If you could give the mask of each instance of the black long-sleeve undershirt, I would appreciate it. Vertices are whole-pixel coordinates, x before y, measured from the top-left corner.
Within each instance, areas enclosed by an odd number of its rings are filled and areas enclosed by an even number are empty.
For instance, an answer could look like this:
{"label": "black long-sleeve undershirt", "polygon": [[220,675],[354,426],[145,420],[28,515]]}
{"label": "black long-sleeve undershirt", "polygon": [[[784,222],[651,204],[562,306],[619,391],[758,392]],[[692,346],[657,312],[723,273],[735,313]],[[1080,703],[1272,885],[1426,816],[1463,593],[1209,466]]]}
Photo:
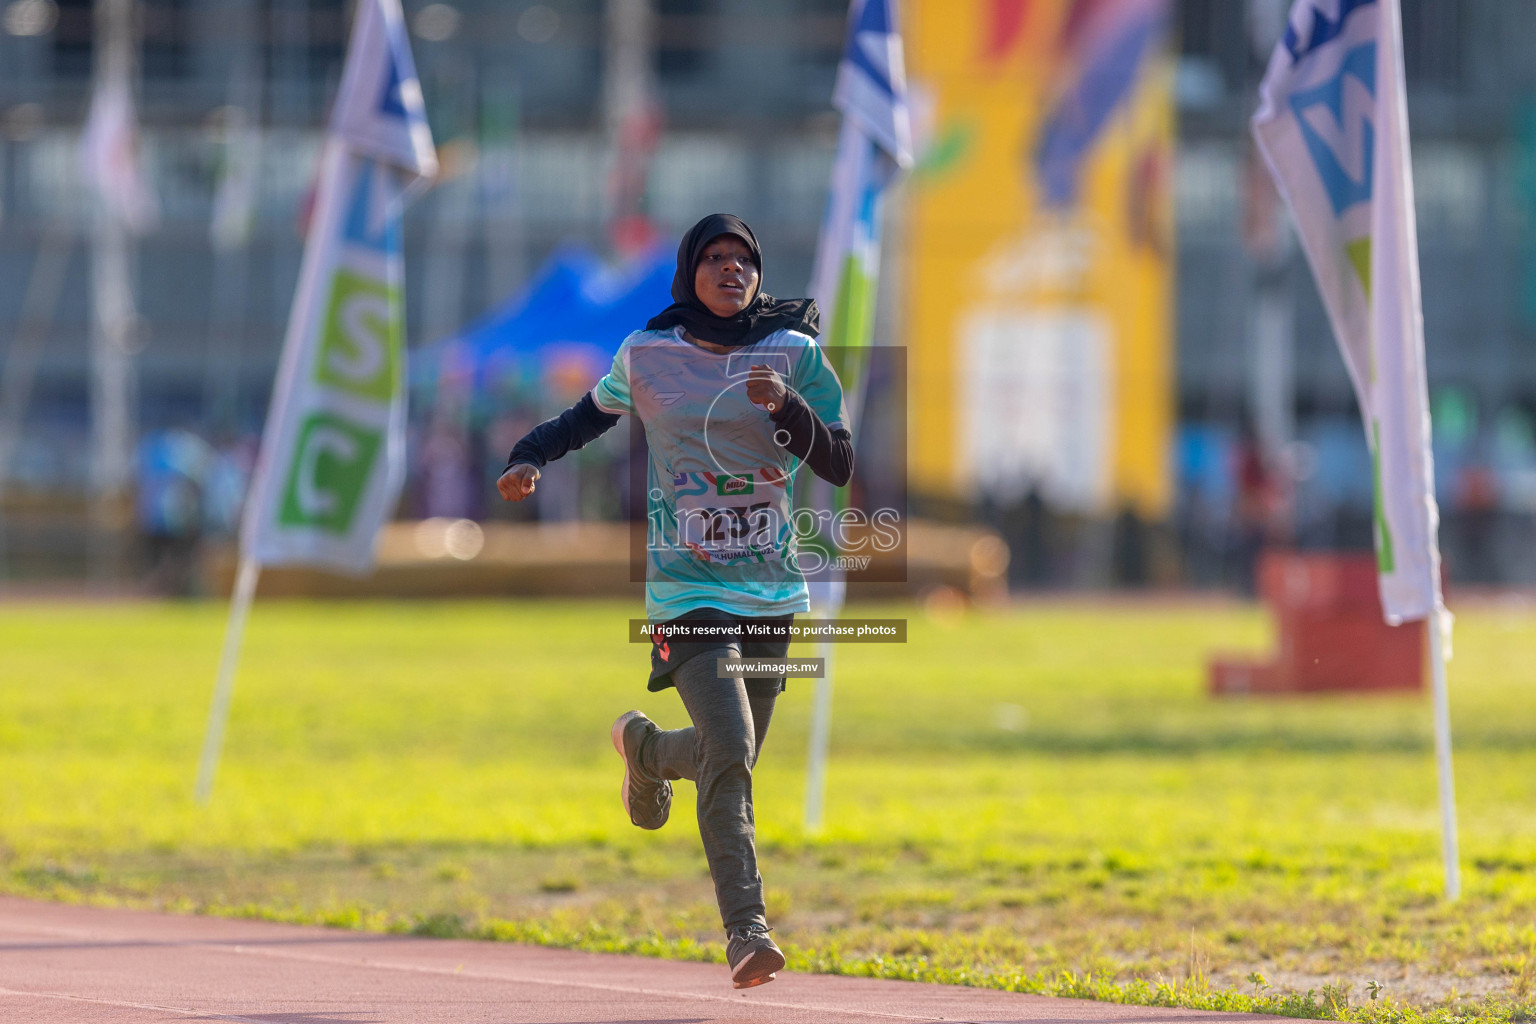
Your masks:
{"label": "black long-sleeve undershirt", "polygon": [[573,406],[555,417],[538,424],[516,443],[509,456],[506,468],[525,463],[541,469],[549,462],[560,458],[573,450],[579,450],[617,424],[620,419],[620,415],[607,413],[598,408],[589,391]]}
{"label": "black long-sleeve undershirt", "polygon": [[[850,431],[841,427],[833,430],[795,393],[787,392],[783,406],[769,415],[776,429],[787,433],[785,448],[811,468],[816,475],[836,486],[846,485],[854,472],[854,453]],[[540,468],[574,450],[578,450],[619,423],[620,415],[607,413],[598,408],[589,391],[572,407],[555,417],[538,424],[516,443],[509,456],[506,468],[525,463]]]}
{"label": "black long-sleeve undershirt", "polygon": [[817,476],[839,487],[844,486],[851,478],[854,466],[854,452],[850,432],[844,428],[830,429],[797,393],[787,392],[782,407],[769,414],[777,429],[788,432],[788,440],[784,447],[811,468]]}

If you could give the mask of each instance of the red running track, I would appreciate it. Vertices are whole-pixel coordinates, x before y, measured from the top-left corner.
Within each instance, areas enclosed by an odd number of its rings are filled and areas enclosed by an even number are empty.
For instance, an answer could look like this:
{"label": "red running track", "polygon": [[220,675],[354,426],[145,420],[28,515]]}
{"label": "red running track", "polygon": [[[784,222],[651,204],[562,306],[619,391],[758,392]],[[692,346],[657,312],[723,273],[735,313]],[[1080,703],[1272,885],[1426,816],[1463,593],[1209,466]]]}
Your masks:
{"label": "red running track", "polygon": [[741,993],[731,989],[725,967],[497,943],[390,936],[258,922],[40,903],[0,897],[0,1020],[8,1024],[215,1022],[286,1024],[706,1024],[713,1022],[772,1022],[776,1024],[873,1024],[896,1021],[1028,1022],[1032,1024],[1197,1024],[1248,1021],[1278,1024],[1279,1018],[1125,1006],[918,983],[782,973],[776,982]]}

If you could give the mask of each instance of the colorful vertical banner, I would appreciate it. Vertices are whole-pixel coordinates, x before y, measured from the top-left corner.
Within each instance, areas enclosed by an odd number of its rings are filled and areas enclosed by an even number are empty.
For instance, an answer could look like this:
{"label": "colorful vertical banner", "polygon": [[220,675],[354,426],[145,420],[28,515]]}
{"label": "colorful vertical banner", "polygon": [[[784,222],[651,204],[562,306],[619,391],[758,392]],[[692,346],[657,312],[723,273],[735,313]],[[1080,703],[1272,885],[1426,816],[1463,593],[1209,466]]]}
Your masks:
{"label": "colorful vertical banner", "polygon": [[1423,328],[1399,0],[1296,0],[1285,35],[1273,54],[1261,90],[1261,105],[1252,123],[1256,141],[1291,211],[1356,392],[1372,454],[1375,491],[1375,538],[1383,612],[1388,623],[1424,618],[1442,607]]}
{"label": "colorful vertical banner", "polygon": [[907,280],[904,320],[912,363],[913,479],[935,496],[1017,500],[1033,489],[1058,508],[1099,516],[1128,507],[1151,519],[1165,516],[1173,498],[1169,460],[1174,404],[1172,362],[1172,61],[1166,50],[1168,0],[912,0],[910,50],[917,159],[907,192]]}
{"label": "colorful vertical banner", "polygon": [[[899,169],[912,165],[910,119],[907,104],[903,48],[893,0],[855,0],[850,11],[849,30],[836,81],[833,104],[843,115],[827,210],[820,234],[810,290],[824,316],[823,346],[832,349],[868,346],[871,340],[876,281],[878,277],[883,193]],[[845,388],[857,387],[857,380],[844,377]]]}
{"label": "colorful vertical banner", "polygon": [[[833,104],[843,117],[826,211],[821,230],[809,289],[822,312],[822,346],[843,384],[850,429],[857,429],[863,402],[879,272],[883,203],[887,187],[912,161],[903,46],[894,0],[852,0],[845,46],[834,87]],[[809,505],[833,511],[847,498],[816,480],[808,490]],[[842,580],[835,572],[826,587],[812,586],[819,602],[833,609],[841,602]]]}
{"label": "colorful vertical banner", "polygon": [[242,556],[257,565],[307,563],[358,574],[372,567],[376,532],[392,513],[403,480],[405,424],[401,218],[408,197],[437,173],[437,163],[398,0],[361,0],[321,165],[315,205],[256,475],[242,528]]}
{"label": "colorful vertical banner", "polygon": [[[847,36],[834,88],[833,105],[843,116],[827,209],[819,237],[810,290],[823,314],[822,345],[843,383],[849,429],[858,430],[864,396],[878,282],[883,200],[888,184],[913,161],[902,34],[894,0],[851,0]],[[831,647],[824,643],[820,650],[830,669],[817,683],[812,721],[804,815],[807,828],[817,830],[822,824],[831,720]],[[841,570],[831,569],[811,583],[812,600],[820,615],[836,616],[843,603],[846,580]],[[846,507],[847,489],[834,489],[823,481],[812,480],[809,504],[828,512]]]}

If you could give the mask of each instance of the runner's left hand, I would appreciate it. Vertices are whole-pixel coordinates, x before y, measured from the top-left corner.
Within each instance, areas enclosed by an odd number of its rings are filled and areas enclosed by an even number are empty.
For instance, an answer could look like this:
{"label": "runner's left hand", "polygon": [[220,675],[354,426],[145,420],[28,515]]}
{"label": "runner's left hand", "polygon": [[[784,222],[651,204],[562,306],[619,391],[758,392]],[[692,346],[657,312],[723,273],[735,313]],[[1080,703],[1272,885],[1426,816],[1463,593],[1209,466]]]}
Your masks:
{"label": "runner's left hand", "polygon": [[750,401],[763,407],[771,413],[783,407],[788,392],[781,375],[765,364],[754,364],[751,368],[751,375],[746,386],[746,393]]}

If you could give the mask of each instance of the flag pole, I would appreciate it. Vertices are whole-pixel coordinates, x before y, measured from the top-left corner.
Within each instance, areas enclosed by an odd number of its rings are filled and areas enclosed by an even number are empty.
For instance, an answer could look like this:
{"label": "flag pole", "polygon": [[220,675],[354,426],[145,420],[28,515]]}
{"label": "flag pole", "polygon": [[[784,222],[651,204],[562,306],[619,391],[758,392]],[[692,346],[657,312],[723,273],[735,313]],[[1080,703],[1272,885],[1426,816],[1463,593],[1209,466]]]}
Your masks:
{"label": "flag pole", "polygon": [[[848,365],[855,345],[870,343],[868,338],[857,339],[842,335],[837,328],[838,320],[849,320],[848,311],[838,307],[852,296],[841,295],[837,287],[841,258],[846,258],[847,250],[827,245],[847,244],[848,238],[830,235],[818,245],[817,264],[813,269],[812,294],[831,296],[824,311],[829,314],[829,339],[844,349],[839,368],[848,379],[845,385],[845,408],[850,429],[857,429],[867,358],[859,360],[857,366]],[[833,646],[828,640],[817,644],[823,663],[823,675],[815,680],[808,748],[806,789],[803,808],[803,822],[806,832],[819,832],[824,822],[827,762],[829,758],[834,674]],[[833,197],[830,205],[849,204],[848,217],[852,220],[852,205],[868,174],[875,147],[858,126],[845,116],[841,130],[833,179]],[[846,593],[846,577],[841,569],[828,567],[818,589],[812,613],[833,620],[842,614]],[[837,489],[822,481],[814,482],[812,494],[825,497],[815,501],[836,513],[839,505]],[[840,178],[838,170],[846,166],[857,170]],[[828,220],[837,223],[837,211],[833,211]],[[832,555],[839,554],[834,539]],[[873,225],[878,228],[878,212]]]}
{"label": "flag pole", "polygon": [[[400,225],[404,204],[439,172],[399,0],[362,0],[356,6],[342,76],[330,116],[309,227],[256,470],[242,516],[239,565],[194,793],[199,804],[210,799],[223,743],[244,631],[262,565],[309,564],[360,574],[375,565],[377,534],[396,503],[404,473],[405,413]],[[339,469],[321,471],[327,460]]]}
{"label": "flag pole", "polygon": [[206,729],[195,792],[197,803],[205,805],[210,801],[214,779],[220,758],[231,699],[234,679],[242,644],[244,630],[253,600],[260,571],[260,564],[247,555],[240,561],[227,623],[224,646]]}
{"label": "flag pole", "polygon": [[1446,635],[1449,626],[1447,610],[1438,603],[1427,620],[1429,639],[1434,709],[1435,746],[1438,772],[1438,783],[1442,824],[1442,841],[1445,872],[1445,896],[1448,901],[1458,901],[1461,891],[1459,853],[1448,696]]}
{"label": "flag pole", "polygon": [[[911,138],[900,28],[893,0],[850,0],[848,33],[834,88],[833,106],[843,114],[827,210],[819,237],[810,290],[828,321],[826,349],[842,349],[837,372],[849,380],[845,411],[850,429],[858,427],[869,358],[858,349],[871,344],[881,219],[881,195],[896,171],[912,165]],[[807,831],[819,830],[823,822],[833,683],[831,645],[823,641],[824,676],[816,681],[809,745],[804,820]],[[836,617],[844,605],[846,575],[840,567],[828,566],[819,614]],[[838,504],[836,488],[826,506],[834,510]],[[888,161],[888,173],[882,173],[881,161]],[[864,287],[856,283],[862,271]]]}
{"label": "flag pole", "polygon": [[[1399,0],[1342,6],[1329,32],[1315,31],[1318,15],[1309,0],[1294,0],[1286,36],[1277,45],[1260,88],[1261,104],[1252,121],[1255,139],[1290,210],[1354,386],[1373,457],[1379,592],[1387,623],[1424,620],[1428,632],[1446,900],[1460,898],[1460,879],[1446,664],[1450,654],[1450,616],[1442,599],[1433,463],[1400,5]],[[1366,175],[1357,180],[1339,164],[1304,113],[1342,90],[1349,77],[1372,89],[1374,106],[1365,110]]]}
{"label": "flag pole", "polygon": [[824,666],[824,676],[815,680],[804,812],[804,824],[807,831],[819,831],[823,825],[826,787],[826,771],[829,754],[833,675],[832,677],[833,645],[823,640],[818,647]]}

